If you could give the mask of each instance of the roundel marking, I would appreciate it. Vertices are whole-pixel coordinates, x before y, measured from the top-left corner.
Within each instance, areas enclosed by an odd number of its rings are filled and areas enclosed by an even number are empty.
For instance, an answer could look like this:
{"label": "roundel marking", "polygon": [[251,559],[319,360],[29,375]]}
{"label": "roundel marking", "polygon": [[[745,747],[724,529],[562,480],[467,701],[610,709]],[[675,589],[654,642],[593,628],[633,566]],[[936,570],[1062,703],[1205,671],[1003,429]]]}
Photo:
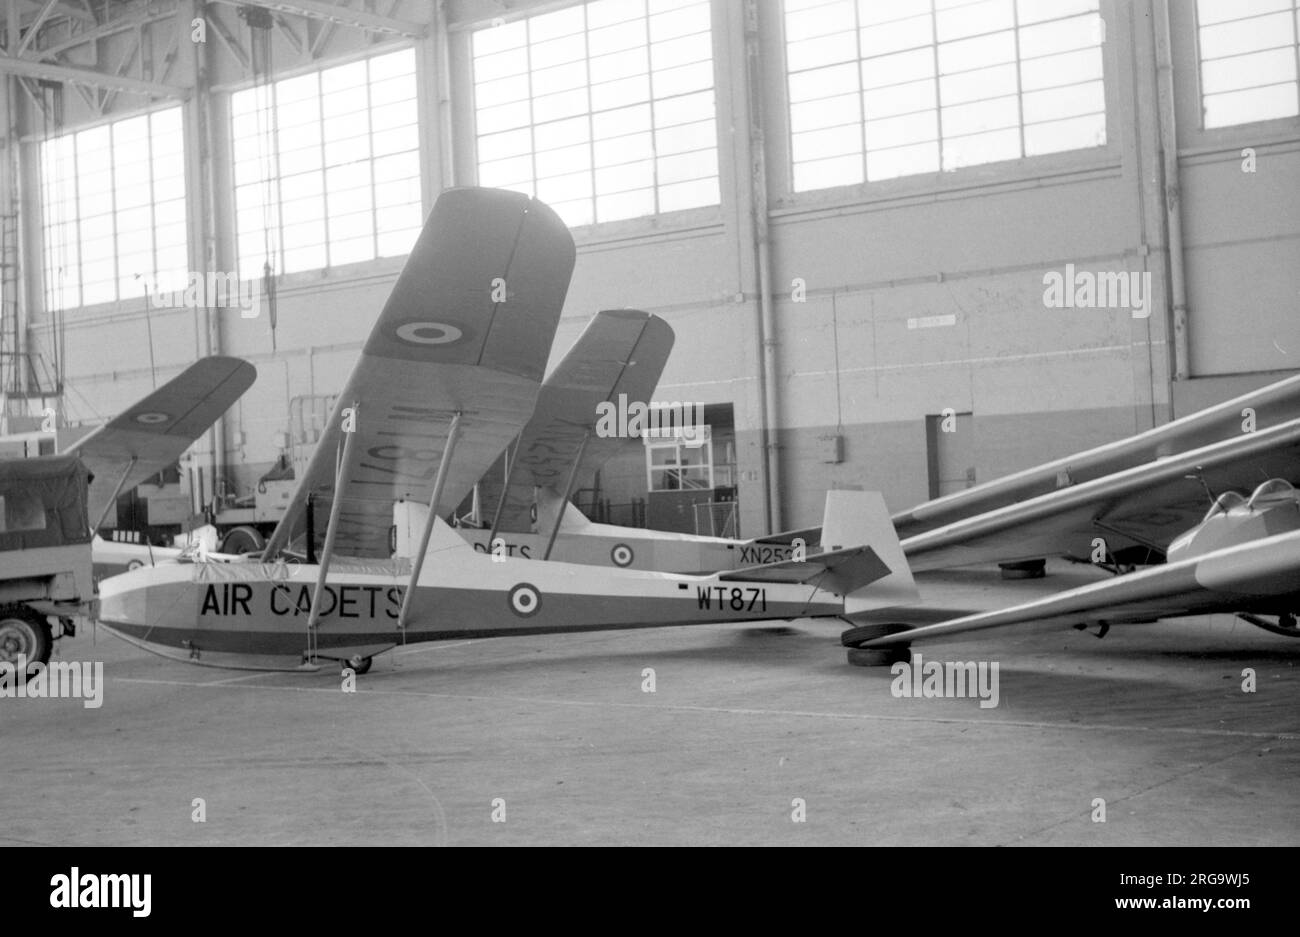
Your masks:
{"label": "roundel marking", "polygon": [[511,610],[520,617],[530,617],[536,614],[541,606],[541,595],[535,586],[527,583],[520,583],[511,589],[509,596],[509,602]]}
{"label": "roundel marking", "polygon": [[127,571],[133,571],[142,568],[144,565],[143,561],[136,559],[131,559],[127,565]]}
{"label": "roundel marking", "polygon": [[395,334],[398,339],[409,344],[424,345],[436,345],[451,344],[459,341],[463,334],[462,329],[446,323],[416,321],[404,323],[395,329]]}
{"label": "roundel marking", "polygon": [[611,559],[616,566],[624,568],[630,566],[634,558],[634,553],[631,547],[623,543],[619,543],[614,546],[611,551]]}
{"label": "roundel marking", "polygon": [[154,411],[141,413],[134,417],[134,421],[141,424],[150,425],[154,425],[166,422],[170,419],[169,414]]}

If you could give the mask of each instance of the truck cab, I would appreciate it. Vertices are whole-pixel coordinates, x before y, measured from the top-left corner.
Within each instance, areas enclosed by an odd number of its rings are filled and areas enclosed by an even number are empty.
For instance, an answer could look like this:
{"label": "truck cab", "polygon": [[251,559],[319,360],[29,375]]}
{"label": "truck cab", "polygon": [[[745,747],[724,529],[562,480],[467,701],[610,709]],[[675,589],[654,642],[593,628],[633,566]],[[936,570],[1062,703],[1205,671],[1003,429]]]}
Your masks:
{"label": "truck cab", "polygon": [[55,638],[76,633],[74,619],[93,598],[92,539],[87,520],[88,471],[76,456],[54,455],[0,462],[0,662],[48,662]]}

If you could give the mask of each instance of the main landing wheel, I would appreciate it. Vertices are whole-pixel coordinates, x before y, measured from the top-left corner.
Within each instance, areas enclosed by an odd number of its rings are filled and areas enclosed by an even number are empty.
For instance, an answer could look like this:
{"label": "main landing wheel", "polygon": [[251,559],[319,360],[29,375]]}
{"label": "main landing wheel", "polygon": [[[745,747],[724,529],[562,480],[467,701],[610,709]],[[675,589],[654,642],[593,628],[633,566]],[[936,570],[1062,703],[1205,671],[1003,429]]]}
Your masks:
{"label": "main landing wheel", "polygon": [[6,662],[16,666],[21,655],[30,664],[38,661],[44,664],[49,662],[53,641],[51,630],[44,616],[25,606],[15,605],[0,608],[0,662]]}
{"label": "main landing wheel", "polygon": [[355,656],[344,661],[344,666],[353,670],[356,675],[362,675],[368,672],[371,668],[373,661],[372,657]]}
{"label": "main landing wheel", "polygon": [[848,663],[855,666],[870,667],[891,666],[896,663],[909,662],[911,658],[910,645],[904,645],[880,648],[863,648],[859,645],[869,640],[911,630],[909,625],[895,623],[858,626],[844,631],[841,636],[841,643],[846,649]]}

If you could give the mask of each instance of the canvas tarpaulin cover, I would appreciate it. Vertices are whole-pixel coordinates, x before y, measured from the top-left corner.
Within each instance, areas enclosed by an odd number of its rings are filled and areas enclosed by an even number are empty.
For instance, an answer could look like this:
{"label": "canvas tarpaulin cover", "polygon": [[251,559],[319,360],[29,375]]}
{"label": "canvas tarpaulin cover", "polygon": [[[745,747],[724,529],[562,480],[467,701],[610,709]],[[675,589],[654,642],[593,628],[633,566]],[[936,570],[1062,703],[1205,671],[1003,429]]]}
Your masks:
{"label": "canvas tarpaulin cover", "polygon": [[25,459],[0,461],[0,552],[90,542],[87,515],[87,488],[89,472],[76,456],[59,455]]}

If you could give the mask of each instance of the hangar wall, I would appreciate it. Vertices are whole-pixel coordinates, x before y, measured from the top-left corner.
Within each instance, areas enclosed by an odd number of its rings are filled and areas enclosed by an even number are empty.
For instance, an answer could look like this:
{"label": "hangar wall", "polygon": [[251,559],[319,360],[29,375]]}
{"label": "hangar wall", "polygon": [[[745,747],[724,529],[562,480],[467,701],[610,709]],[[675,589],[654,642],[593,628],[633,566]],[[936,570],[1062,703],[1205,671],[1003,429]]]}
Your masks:
{"label": "hangar wall", "polygon": [[[746,69],[745,4],[714,0],[713,13],[722,206],[577,230],[578,260],[553,361],[598,308],[636,307],[664,316],[678,335],[658,398],[734,404],[742,532],[755,535],[764,529],[756,250],[751,215],[755,120],[764,132],[776,345],[781,528],[816,523],[827,486],[880,488],[895,511],[929,497],[926,417],[969,412],[974,478],[982,481],[1035,462],[1130,434],[1297,367],[1300,341],[1300,119],[1285,119],[1209,132],[1200,130],[1192,5],[1171,4],[1184,249],[1188,269],[1190,380],[1173,382],[1165,207],[1157,108],[1157,40],[1153,0],[1102,0],[1108,140],[1104,147],[842,188],[795,194],[788,179],[780,7],[770,0],[757,4],[762,75],[751,91]],[[398,259],[282,277],[274,352],[266,319],[240,319],[237,310],[217,310],[220,351],[252,359],[260,380],[225,420],[224,454],[232,489],[244,494],[275,458],[292,396],[337,392],[401,265]],[[202,314],[123,301],[64,313],[70,414],[86,419],[111,413],[150,388],[145,336],[151,327],[159,382],[173,375],[205,350]],[[467,78],[468,29],[501,17],[564,4],[451,0],[430,37],[418,41],[426,210],[440,185],[473,182],[472,121]],[[1045,309],[1043,274],[1067,266],[1151,273],[1150,317],[1137,319],[1125,310]],[[205,51],[211,72],[217,265],[231,267],[233,228],[222,91],[250,80],[219,41]],[[328,36],[315,67],[382,47],[355,30],[339,27]],[[279,30],[272,38],[277,73],[312,66]],[[818,438],[842,435],[842,462],[822,462]],[[51,318],[33,307],[34,339],[47,343]],[[425,19],[428,5],[400,0],[393,14]],[[65,126],[93,116],[68,94]],[[170,39],[145,34],[157,62],[167,61]],[[633,450],[612,477],[635,478],[639,454]],[[124,53],[125,35],[100,45],[107,62]],[[1255,147],[1259,171],[1242,173],[1242,147]],[[190,173],[191,231],[196,227],[198,172]],[[33,160],[28,159],[27,207],[34,208]],[[195,267],[203,262],[202,238],[190,235]],[[28,140],[41,124],[27,107]]]}

